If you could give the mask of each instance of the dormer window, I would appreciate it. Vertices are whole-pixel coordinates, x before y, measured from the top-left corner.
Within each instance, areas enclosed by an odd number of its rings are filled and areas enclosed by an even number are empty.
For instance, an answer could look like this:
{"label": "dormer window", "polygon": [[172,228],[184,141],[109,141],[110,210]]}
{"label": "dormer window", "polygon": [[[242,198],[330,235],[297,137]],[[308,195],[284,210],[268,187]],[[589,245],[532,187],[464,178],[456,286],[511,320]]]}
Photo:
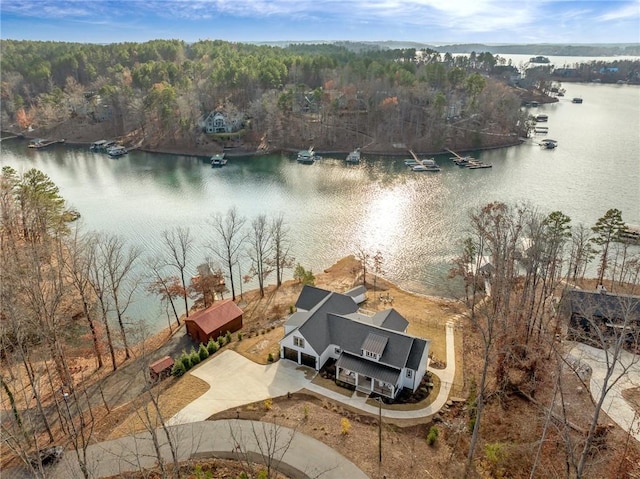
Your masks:
{"label": "dormer window", "polygon": [[385,337],[378,334],[369,333],[365,339],[361,347],[361,356],[372,359],[376,361],[379,361],[383,353],[389,338]]}

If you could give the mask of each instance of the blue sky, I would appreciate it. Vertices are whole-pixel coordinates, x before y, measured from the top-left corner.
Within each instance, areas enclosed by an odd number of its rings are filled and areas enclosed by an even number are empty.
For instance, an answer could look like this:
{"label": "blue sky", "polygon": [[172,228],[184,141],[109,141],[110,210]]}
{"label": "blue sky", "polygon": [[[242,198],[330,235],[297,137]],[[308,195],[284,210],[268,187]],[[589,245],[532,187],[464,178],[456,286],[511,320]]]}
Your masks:
{"label": "blue sky", "polygon": [[189,42],[205,39],[217,39],[242,42],[279,41],[330,41],[334,40],[367,41],[396,40],[435,44],[458,43],[640,43],[640,0],[625,1],[521,0],[180,0],[0,0],[0,37],[4,39],[65,41],[94,43],[141,42],[153,39],[179,39]]}

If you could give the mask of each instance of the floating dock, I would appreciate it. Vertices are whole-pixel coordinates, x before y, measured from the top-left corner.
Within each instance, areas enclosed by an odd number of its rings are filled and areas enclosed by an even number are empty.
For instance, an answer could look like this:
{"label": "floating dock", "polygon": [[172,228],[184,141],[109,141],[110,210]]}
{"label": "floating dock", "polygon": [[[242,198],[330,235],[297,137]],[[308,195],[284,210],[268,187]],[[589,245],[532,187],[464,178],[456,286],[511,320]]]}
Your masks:
{"label": "floating dock", "polygon": [[65,142],[65,139],[52,140],[42,139],[34,139],[29,142],[28,148],[32,148],[37,149],[43,148],[56,144]]}

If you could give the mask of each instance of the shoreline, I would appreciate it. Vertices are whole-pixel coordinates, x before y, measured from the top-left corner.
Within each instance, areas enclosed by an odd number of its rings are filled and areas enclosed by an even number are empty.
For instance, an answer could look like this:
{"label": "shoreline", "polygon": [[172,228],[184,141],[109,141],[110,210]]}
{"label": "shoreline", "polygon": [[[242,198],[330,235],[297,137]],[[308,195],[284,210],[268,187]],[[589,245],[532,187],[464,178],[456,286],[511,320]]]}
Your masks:
{"label": "shoreline", "polygon": [[[137,147],[130,149],[155,154],[161,154],[206,159],[211,157],[212,153],[200,151],[196,148],[190,148],[186,147],[177,149],[166,147]],[[236,151],[222,150],[228,157],[255,157],[282,154],[295,154],[299,149],[288,147],[284,147],[266,151],[240,149]],[[517,146],[523,143],[525,139],[519,138],[502,144],[477,147],[459,147],[456,152],[465,153],[487,151]],[[364,154],[388,158],[399,158],[406,157],[408,153],[388,150],[367,150],[363,147],[360,151]],[[0,140],[18,139],[31,140],[43,136],[30,132],[25,133],[8,130],[2,130],[2,134],[9,134]],[[88,147],[95,141],[89,141],[83,138],[70,138],[64,138],[64,144],[74,147]],[[433,156],[450,154],[447,149],[436,151],[418,151],[414,153],[419,156]],[[319,155],[347,155],[350,151],[334,150],[315,150]]]}

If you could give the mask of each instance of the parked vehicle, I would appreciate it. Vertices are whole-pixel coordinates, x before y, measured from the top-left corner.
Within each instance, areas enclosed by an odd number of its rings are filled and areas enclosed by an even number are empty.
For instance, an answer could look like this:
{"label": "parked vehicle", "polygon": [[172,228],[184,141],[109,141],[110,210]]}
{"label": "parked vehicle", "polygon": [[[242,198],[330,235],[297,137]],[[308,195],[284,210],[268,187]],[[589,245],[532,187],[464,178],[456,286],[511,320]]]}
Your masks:
{"label": "parked vehicle", "polygon": [[61,446],[50,446],[42,449],[38,451],[37,455],[30,458],[31,465],[35,468],[52,466],[59,461],[63,454],[64,450]]}

